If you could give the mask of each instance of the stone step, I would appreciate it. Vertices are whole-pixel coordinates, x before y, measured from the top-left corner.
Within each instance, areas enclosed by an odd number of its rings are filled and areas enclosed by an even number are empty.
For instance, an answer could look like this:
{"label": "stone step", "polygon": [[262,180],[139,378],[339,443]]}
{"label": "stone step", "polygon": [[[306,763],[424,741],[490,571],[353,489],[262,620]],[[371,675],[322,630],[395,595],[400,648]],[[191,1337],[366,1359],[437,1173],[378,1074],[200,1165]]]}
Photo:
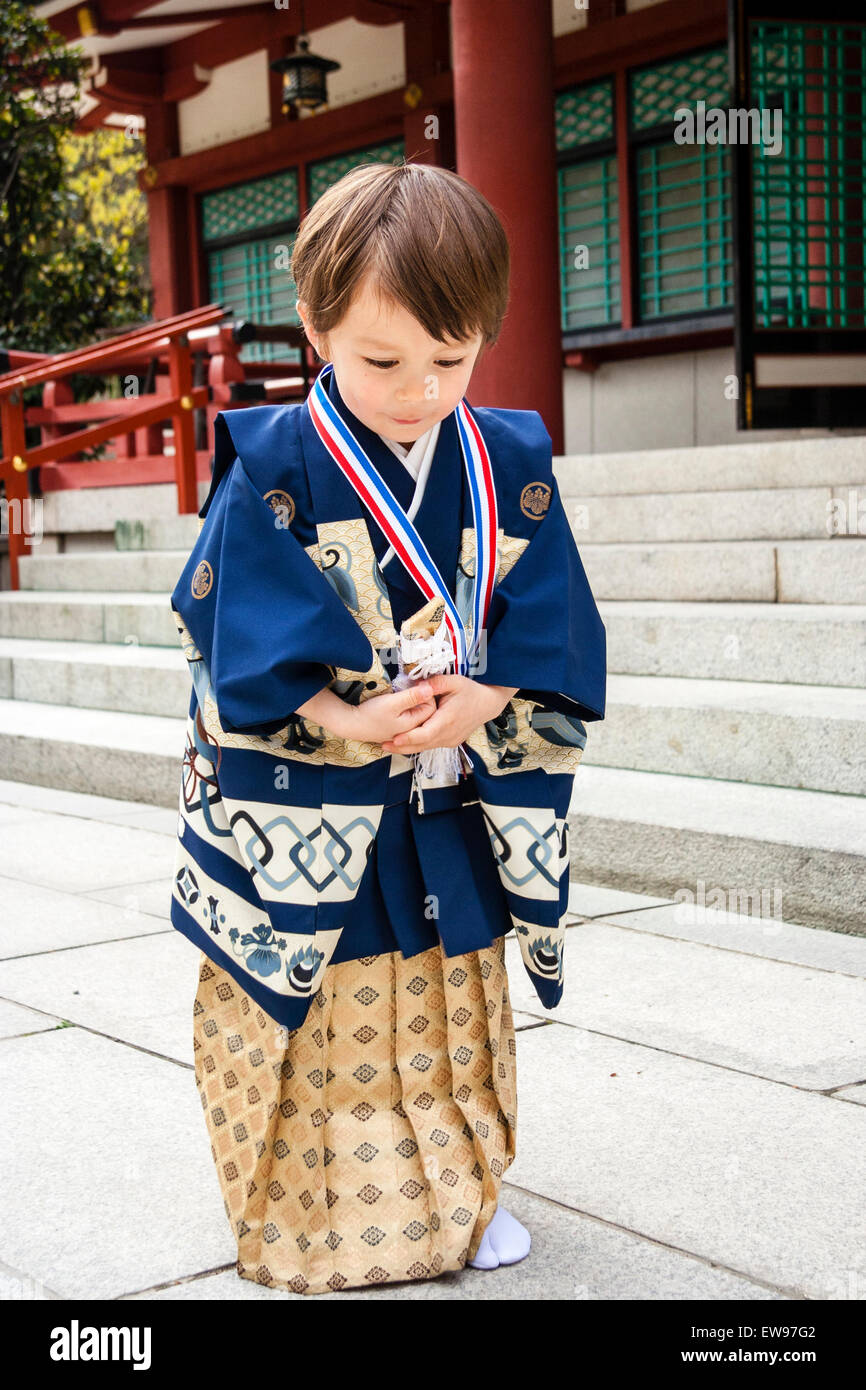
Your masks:
{"label": "stone step", "polygon": [[[790,488],[605,495],[563,496],[564,504],[578,543],[611,543],[759,539],[828,539],[839,533],[855,534],[858,526],[866,539],[866,486],[859,492],[844,486]],[[191,550],[199,533],[199,517],[192,515],[150,519],[125,518],[116,523],[115,534],[117,550]],[[862,499],[862,523],[858,515],[858,499]]]}
{"label": "stone step", "polygon": [[[563,495],[639,494],[772,488],[866,487],[866,434],[854,434],[847,436],[763,441],[756,439],[730,444],[559,456],[554,458],[554,469]],[[174,482],[64,490],[45,494],[43,516],[45,533],[84,531],[114,531],[117,518],[171,519],[177,516],[177,490]],[[209,480],[198,480],[199,506],[209,490]]]}
{"label": "stone step", "polygon": [[170,594],[188,558],[188,551],[166,551],[133,552],[99,551],[87,553],[24,556],[20,562],[20,583],[23,590],[37,591],[42,590],[112,590],[119,593],[132,591]]}
{"label": "stone step", "polygon": [[115,526],[115,544],[118,551],[151,551],[171,550],[184,551],[188,554],[197,540],[200,529],[200,519],[196,513],[160,518],[137,519],[129,517],[118,520]]}
{"label": "stone step", "polygon": [[[824,790],[855,795],[866,794],[866,703],[861,690],[653,677],[610,675],[605,721],[590,726],[585,760],[588,764]],[[188,669],[180,649],[0,639],[0,694],[1,698],[177,718],[186,712],[190,690]]]}
{"label": "stone step", "polygon": [[[839,487],[812,487],[796,489],[762,489],[639,494],[564,497],[565,508],[578,543],[688,542],[763,539],[831,539],[837,534],[848,535],[852,517],[854,521],[853,535],[859,522],[856,490]],[[863,537],[866,541],[866,487],[859,495],[863,500]]]}
{"label": "stone step", "polygon": [[[170,519],[177,516],[178,496],[174,482],[88,488],[68,489],[45,493],[43,497],[42,528],[46,534],[85,532],[114,532],[118,517],[158,519]],[[200,506],[209,492],[210,480],[198,479],[198,502]]]}
{"label": "stone step", "polygon": [[578,536],[580,554],[595,598],[624,600],[751,601],[799,603],[866,604],[866,548],[855,539],[838,537],[830,540],[668,542],[653,544],[581,544]]}
{"label": "stone step", "polygon": [[[780,788],[592,766],[582,763],[576,777],[570,817],[571,878],[578,881],[684,900],[714,889],[766,896],[763,916],[866,936],[866,807],[862,799],[825,792]],[[728,896],[725,903],[731,911],[760,912],[760,907],[739,906]],[[772,923],[756,922],[755,932],[772,932]]]}
{"label": "stone step", "polygon": [[598,607],[607,632],[608,672],[635,675],[667,676],[866,688],[866,605],[834,604],[672,602],[599,600]]}
{"label": "stone step", "polygon": [[0,637],[92,643],[143,644],[179,648],[179,640],[168,594],[129,592],[119,594],[109,591],[38,591],[22,589],[15,591],[0,591]]}
{"label": "stone step", "polygon": [[[708,603],[599,600],[598,606],[607,632],[608,671],[612,673],[782,682],[791,684],[832,685],[866,688],[866,606],[851,604]],[[0,591],[0,637],[92,643],[142,644],[180,649],[168,594],[34,591]]]}
{"label": "stone step", "polygon": [[678,447],[565,456],[554,458],[554,469],[563,495],[635,494],[774,488],[801,488],[855,486],[866,488],[866,434],[859,434],[842,437],[748,441],[722,445]]}
{"label": "stone step", "polygon": [[[723,541],[606,544],[578,543],[595,599],[715,600],[848,603],[866,604],[866,547],[852,537],[837,537],[831,540]],[[188,558],[188,551],[166,550],[23,556],[20,565],[22,590],[49,590],[171,592]]]}
{"label": "stone step", "polygon": [[642,676],[610,675],[605,720],[589,725],[584,764],[866,796],[866,693],[861,689]]}
{"label": "stone step", "polygon": [[0,638],[0,697],[28,702],[175,718],[186,714],[190,695],[190,671],[178,642],[175,649],[154,646]]}
{"label": "stone step", "polygon": [[[764,916],[823,927],[832,922],[837,930],[866,936],[866,904],[862,891],[866,861],[866,813],[862,799],[825,792],[798,790],[582,765],[576,779],[570,819],[571,871],[573,880],[668,897],[718,888],[766,895]],[[0,766],[6,779],[170,807],[178,805],[185,733],[185,720],[63,707],[26,701],[0,700]],[[736,910],[749,912],[741,899]],[[756,922],[756,931],[772,929]]]}
{"label": "stone step", "polygon": [[[584,764],[817,790],[866,796],[866,699],[861,689],[611,674],[608,679],[606,720],[590,725]],[[190,693],[189,671],[180,648],[0,638],[0,698],[26,703],[173,718],[186,714]]]}
{"label": "stone step", "polygon": [[173,718],[5,699],[0,701],[0,769],[8,780],[172,807],[178,804],[185,737],[185,719]]}

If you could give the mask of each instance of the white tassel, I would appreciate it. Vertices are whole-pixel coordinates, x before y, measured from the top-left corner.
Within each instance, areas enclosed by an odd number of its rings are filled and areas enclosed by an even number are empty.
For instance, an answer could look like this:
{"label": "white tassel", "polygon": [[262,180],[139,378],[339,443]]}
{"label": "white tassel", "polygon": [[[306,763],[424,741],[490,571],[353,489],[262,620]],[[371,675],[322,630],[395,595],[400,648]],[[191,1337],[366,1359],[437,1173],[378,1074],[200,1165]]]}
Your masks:
{"label": "white tassel", "polygon": [[[404,689],[429,676],[450,673],[453,661],[453,651],[444,616],[433,636],[410,636],[400,632],[398,646],[398,673],[392,684],[395,690]],[[461,747],[441,747],[422,751],[413,755],[416,786],[419,776],[430,785],[450,785],[459,781],[464,771],[472,771],[472,766]]]}

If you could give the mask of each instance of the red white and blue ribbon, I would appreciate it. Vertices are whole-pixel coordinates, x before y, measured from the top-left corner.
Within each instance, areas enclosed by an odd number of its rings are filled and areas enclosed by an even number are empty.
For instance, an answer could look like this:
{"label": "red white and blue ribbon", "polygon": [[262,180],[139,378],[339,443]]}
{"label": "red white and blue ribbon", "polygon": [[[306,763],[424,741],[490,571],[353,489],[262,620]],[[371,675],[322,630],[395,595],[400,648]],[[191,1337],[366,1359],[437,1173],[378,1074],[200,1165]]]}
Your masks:
{"label": "red white and blue ribbon", "polygon": [[471,495],[476,542],[476,567],[473,590],[471,638],[441,575],[418,532],[326,392],[325,378],[334,368],[328,363],[318,376],[307,399],[307,406],[321,441],[371,514],[415,583],[427,599],[439,598],[444,604],[446,625],[451,639],[456,673],[466,675],[478,651],[496,578],[497,562],[497,504],[489,454],[476,420],[461,399],[455,411],[458,434]]}

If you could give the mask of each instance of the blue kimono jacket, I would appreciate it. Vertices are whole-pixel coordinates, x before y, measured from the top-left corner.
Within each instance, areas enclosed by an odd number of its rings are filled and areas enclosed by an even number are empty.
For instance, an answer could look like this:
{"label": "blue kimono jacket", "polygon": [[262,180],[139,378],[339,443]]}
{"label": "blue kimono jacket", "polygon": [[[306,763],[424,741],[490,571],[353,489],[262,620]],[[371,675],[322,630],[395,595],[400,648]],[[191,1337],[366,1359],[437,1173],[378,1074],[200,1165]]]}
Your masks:
{"label": "blue kimono jacket", "polygon": [[[199,534],[170,599],[192,680],[179,803],[177,854],[170,912],[173,925],[226,971],[281,1025],[300,1027],[328,964],[397,949],[407,957],[441,942],[447,957],[484,948],[513,928],[536,993],[546,1009],[561,1001],[568,883],[568,807],[589,721],[605,717],[606,637],[553,477],[550,438],[536,412],[477,408],[473,411],[490,452],[499,511],[498,568],[486,629],[486,666],[474,678],[519,690],[504,712],[466,740],[474,771],[457,784],[412,795],[411,761],[370,744],[335,737],[295,712],[326,685],[355,704],[392,688],[395,631],[427,604],[374,520],[321,442],[305,405],[242,408],[216,417],[214,471]],[[428,482],[414,522],[465,620],[469,618],[476,551],[471,502],[453,413],[442,421]],[[332,372],[328,394],[404,508],[412,502],[416,483],[385,443],[347,410]]]}

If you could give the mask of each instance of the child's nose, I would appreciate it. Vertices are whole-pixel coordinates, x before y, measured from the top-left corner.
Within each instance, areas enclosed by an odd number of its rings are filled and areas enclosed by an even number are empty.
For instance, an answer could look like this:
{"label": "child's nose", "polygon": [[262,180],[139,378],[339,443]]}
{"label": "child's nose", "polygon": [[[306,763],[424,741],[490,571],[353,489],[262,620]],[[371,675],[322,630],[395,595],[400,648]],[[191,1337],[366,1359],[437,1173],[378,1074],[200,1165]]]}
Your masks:
{"label": "child's nose", "polygon": [[423,376],[402,379],[396,393],[398,399],[407,402],[419,402],[424,400],[426,382]]}

